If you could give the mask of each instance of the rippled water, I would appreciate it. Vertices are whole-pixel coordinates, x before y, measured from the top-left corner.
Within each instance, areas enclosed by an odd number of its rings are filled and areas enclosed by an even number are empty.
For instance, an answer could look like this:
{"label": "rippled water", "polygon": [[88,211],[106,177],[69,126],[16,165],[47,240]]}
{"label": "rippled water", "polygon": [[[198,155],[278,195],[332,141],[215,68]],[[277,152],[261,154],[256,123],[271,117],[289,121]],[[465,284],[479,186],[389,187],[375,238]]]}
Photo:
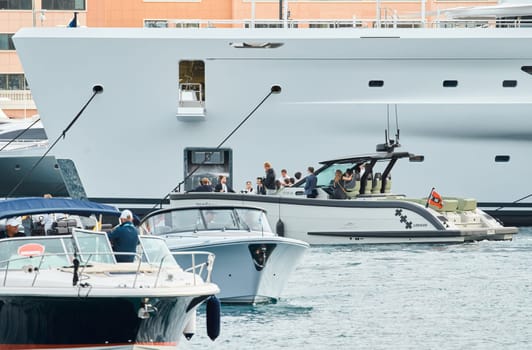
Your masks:
{"label": "rippled water", "polygon": [[222,306],[221,336],[213,343],[206,336],[204,309],[198,316],[197,333],[191,341],[182,340],[179,349],[356,349],[532,349],[532,228],[523,228],[512,242],[481,242],[459,245],[402,245],[339,247],[316,247],[309,250],[284,291],[283,297],[277,304],[252,307]]}

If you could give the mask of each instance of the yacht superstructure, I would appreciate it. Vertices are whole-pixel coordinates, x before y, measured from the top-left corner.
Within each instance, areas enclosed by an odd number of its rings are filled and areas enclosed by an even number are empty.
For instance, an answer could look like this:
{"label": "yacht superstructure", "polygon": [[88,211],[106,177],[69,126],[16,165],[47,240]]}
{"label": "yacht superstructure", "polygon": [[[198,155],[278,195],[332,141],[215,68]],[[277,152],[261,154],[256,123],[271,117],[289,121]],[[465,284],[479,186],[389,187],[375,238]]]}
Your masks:
{"label": "yacht superstructure", "polygon": [[357,153],[380,141],[389,116],[398,116],[404,146],[421,151],[425,156],[423,167],[413,172],[397,167],[392,175],[398,186],[393,192],[421,196],[434,187],[447,196],[457,195],[477,198],[480,206],[503,207],[520,205],[532,211],[532,204],[511,203],[531,193],[532,189],[517,184],[532,175],[528,152],[532,138],[532,28],[405,28],[277,29],[194,28],[188,29],[125,28],[26,28],[16,33],[14,40],[47,133],[52,138],[59,136],[89,96],[93,86],[102,85],[105,91],[95,98],[53,153],[57,159],[72,159],[87,196],[112,203],[136,202],[145,208],[157,203],[190,173],[195,172],[180,190],[192,189],[202,176],[228,175],[230,184],[239,190],[245,182],[263,175],[263,161],[270,161],[276,170],[303,171],[316,159],[323,159],[333,154]]}

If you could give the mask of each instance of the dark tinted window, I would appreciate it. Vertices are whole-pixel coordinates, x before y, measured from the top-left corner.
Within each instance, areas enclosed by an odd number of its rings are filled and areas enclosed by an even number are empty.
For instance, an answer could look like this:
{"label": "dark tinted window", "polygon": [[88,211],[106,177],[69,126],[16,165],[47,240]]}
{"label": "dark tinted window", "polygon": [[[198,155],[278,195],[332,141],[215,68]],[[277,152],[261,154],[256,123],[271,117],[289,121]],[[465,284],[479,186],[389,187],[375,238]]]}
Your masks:
{"label": "dark tinted window", "polygon": [[370,86],[368,87],[382,87],[384,85],[384,81],[380,80],[371,80],[368,85]]}
{"label": "dark tinted window", "polygon": [[502,86],[506,88],[507,87],[516,87],[517,85],[517,81],[515,80],[504,80],[502,84]]}
{"label": "dark tinted window", "polygon": [[7,10],[31,10],[32,8],[32,0],[0,0],[0,9]]}
{"label": "dark tinted window", "polygon": [[444,80],[443,83],[443,87],[457,87],[458,83],[458,81],[456,80]]}
{"label": "dark tinted window", "polygon": [[42,7],[43,9],[54,10],[85,10],[85,0],[42,0]]}

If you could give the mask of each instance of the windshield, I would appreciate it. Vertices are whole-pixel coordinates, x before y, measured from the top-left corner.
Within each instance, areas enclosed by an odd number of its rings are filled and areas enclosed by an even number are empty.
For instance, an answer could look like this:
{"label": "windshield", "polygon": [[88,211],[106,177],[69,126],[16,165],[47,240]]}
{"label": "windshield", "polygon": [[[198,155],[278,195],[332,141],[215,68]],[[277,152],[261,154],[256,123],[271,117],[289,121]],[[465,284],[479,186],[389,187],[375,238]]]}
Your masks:
{"label": "windshield", "polygon": [[164,235],[164,234],[184,232],[194,232],[210,230],[241,230],[252,231],[271,232],[270,226],[263,211],[258,209],[250,208],[194,208],[192,209],[179,209],[171,211],[166,211],[152,216],[146,219],[141,225],[141,230],[142,234]]}

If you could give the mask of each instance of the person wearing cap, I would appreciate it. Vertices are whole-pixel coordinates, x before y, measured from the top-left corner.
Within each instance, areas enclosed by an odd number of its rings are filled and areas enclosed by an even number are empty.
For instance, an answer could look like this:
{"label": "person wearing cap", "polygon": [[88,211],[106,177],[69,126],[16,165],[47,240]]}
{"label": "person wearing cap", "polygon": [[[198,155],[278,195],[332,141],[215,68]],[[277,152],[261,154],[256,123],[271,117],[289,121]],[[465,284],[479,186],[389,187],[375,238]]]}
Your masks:
{"label": "person wearing cap", "polygon": [[115,255],[116,261],[119,262],[133,262],[135,258],[136,249],[139,242],[137,229],[133,223],[133,215],[131,211],[126,209],[122,211],[120,218],[120,225],[115,228],[112,232],[108,233],[108,236],[114,252],[125,253],[132,253],[131,255],[121,254]]}
{"label": "person wearing cap", "polygon": [[20,224],[17,219],[13,218],[11,218],[7,220],[5,227],[5,231],[0,233],[0,238],[25,237],[24,233],[20,232],[19,233],[19,228]]}

